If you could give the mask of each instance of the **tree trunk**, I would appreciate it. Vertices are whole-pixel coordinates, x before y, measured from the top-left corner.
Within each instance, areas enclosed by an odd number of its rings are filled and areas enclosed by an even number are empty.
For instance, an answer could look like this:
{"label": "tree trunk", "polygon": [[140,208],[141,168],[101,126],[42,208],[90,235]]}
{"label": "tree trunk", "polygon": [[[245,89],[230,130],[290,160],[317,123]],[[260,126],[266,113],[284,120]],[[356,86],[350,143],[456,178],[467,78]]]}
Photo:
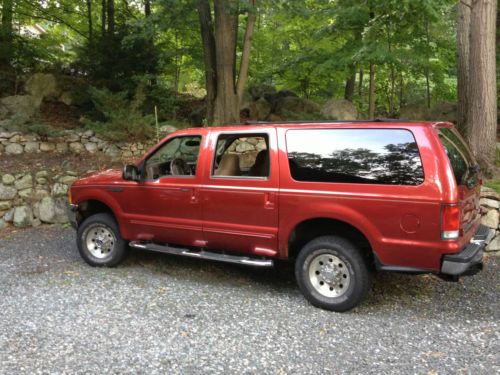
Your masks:
{"label": "tree trunk", "polygon": [[206,109],[207,113],[206,116],[208,124],[212,124],[214,120],[214,104],[217,91],[216,59],[215,48],[215,41],[213,31],[214,31],[211,13],[210,4],[208,0],[198,0],[197,7],[199,17],[202,40],[203,51],[205,70],[205,77],[207,94],[206,99]]}
{"label": "tree trunk", "polygon": [[355,88],[356,78],[356,67],[352,66],[350,70],[350,75],[346,81],[345,87],[344,98],[349,101],[352,102],[353,100]]}
{"label": "tree trunk", "polygon": [[431,100],[430,79],[430,71],[429,67],[430,63],[430,41],[429,22],[427,18],[426,17],[425,23],[426,39],[427,49],[426,53],[427,57],[427,65],[425,69],[426,88],[427,108],[431,108]]}
{"label": "tree trunk", "polygon": [[92,12],[92,0],[86,0],[87,8],[87,13],[88,33],[88,38],[89,46],[92,47],[93,45],[93,31]]}
{"label": "tree trunk", "polygon": [[108,36],[112,37],[114,36],[115,24],[115,9],[114,0],[107,0],[107,30]]}
{"label": "tree trunk", "polygon": [[474,68],[469,70],[469,108],[467,118],[471,119],[469,137],[471,147],[478,161],[486,170],[490,170],[494,164],[495,154],[497,119],[496,61],[495,50],[497,0],[475,0],[472,7],[470,29],[470,55],[469,66]]}
{"label": "tree trunk", "polygon": [[359,76],[358,91],[358,96],[361,97],[362,97],[363,93],[363,84],[364,72],[362,68],[361,68],[359,72]]}
{"label": "tree trunk", "polygon": [[466,137],[468,133],[468,123],[467,119],[468,101],[469,69],[469,51],[470,29],[471,0],[461,0],[458,2],[457,27],[457,50],[458,54],[457,65],[457,94],[458,98],[457,113],[457,126],[459,131]]}
{"label": "tree trunk", "polygon": [[235,51],[237,31],[237,23],[238,15],[236,11],[238,0],[214,0],[215,26],[215,40],[217,83],[217,93],[214,105],[214,123],[219,125],[238,122],[239,118],[239,107],[238,98],[235,85],[235,60],[236,56]]}
{"label": "tree trunk", "polygon": [[369,100],[368,115],[369,119],[374,119],[375,117],[375,67],[374,63],[370,62],[369,79]]}
{"label": "tree trunk", "polygon": [[239,103],[240,105],[243,96],[243,92],[245,87],[248,76],[249,63],[253,32],[256,19],[255,0],[251,1],[253,7],[249,12],[247,17],[247,21],[246,28],[243,41],[243,47],[238,77],[237,86],[237,92]]}
{"label": "tree trunk", "polygon": [[148,17],[151,15],[151,0],[145,0],[144,9],[145,16]]}
{"label": "tree trunk", "polygon": [[0,40],[0,68],[10,69],[10,65],[12,57],[13,51],[13,24],[12,20],[13,16],[14,0],[3,0],[2,12],[1,17]]}
{"label": "tree trunk", "polygon": [[101,35],[103,39],[105,38],[106,34],[106,13],[107,5],[106,0],[102,0],[101,5]]}

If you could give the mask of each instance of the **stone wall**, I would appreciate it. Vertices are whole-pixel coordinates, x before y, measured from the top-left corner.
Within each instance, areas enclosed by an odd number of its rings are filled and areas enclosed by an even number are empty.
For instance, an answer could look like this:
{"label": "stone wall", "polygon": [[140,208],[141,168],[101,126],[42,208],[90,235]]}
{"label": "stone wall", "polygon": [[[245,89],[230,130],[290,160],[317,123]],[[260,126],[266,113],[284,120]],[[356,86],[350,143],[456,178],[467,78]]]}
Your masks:
{"label": "stone wall", "polygon": [[92,130],[82,131],[65,130],[60,137],[45,138],[32,134],[24,134],[17,132],[0,132],[0,157],[2,154],[11,155],[19,155],[25,153],[53,152],[64,153],[70,152],[76,154],[101,152],[113,158],[125,158],[141,156],[150,148],[154,145],[154,142],[148,142],[144,143],[138,142],[129,143],[123,142],[110,142],[97,137]]}
{"label": "stone wall", "polygon": [[482,224],[490,228],[490,234],[487,239],[487,243],[486,252],[492,255],[500,255],[500,194],[495,192],[492,188],[482,187],[480,204],[483,209]]}

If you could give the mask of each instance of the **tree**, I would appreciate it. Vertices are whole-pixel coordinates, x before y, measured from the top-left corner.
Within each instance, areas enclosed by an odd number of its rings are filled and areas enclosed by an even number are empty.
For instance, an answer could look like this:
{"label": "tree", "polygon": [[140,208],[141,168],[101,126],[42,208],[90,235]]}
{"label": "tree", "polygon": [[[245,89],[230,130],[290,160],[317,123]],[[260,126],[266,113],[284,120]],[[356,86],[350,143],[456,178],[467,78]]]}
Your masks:
{"label": "tree", "polygon": [[0,68],[9,68],[12,56],[13,50],[13,19],[14,0],[3,0],[2,11],[1,15],[0,38]]}
{"label": "tree", "polygon": [[469,66],[474,68],[469,70],[469,78],[468,117],[470,124],[468,136],[471,147],[478,161],[483,167],[490,169],[494,161],[497,125],[497,101],[496,78],[496,61],[495,48],[497,5],[497,0],[473,0],[472,5],[470,27],[470,55]]}
{"label": "tree", "polygon": [[470,26],[471,0],[459,0],[457,7],[457,50],[458,54],[457,67],[457,94],[458,98],[457,113],[457,125],[459,130],[463,135],[467,135],[468,124],[467,120],[468,100],[469,70],[469,54]]}
{"label": "tree", "polygon": [[251,44],[255,19],[251,12],[255,12],[255,1],[249,2],[248,14],[238,77],[236,77],[236,54],[238,31],[238,19],[240,3],[238,0],[214,0],[214,22],[212,22],[211,8],[209,0],[198,0],[197,8],[199,13],[200,27],[203,45],[207,93],[206,102],[208,123],[222,124],[233,123],[239,121],[239,98],[242,94],[247,78]]}

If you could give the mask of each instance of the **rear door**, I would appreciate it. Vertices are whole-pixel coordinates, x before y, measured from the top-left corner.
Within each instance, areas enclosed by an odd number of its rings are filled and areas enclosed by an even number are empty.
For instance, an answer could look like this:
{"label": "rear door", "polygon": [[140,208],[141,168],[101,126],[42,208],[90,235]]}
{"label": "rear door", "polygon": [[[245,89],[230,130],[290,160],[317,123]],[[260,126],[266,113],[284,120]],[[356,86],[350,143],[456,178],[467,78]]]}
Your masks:
{"label": "rear door", "polygon": [[477,164],[466,144],[456,129],[444,127],[439,127],[437,130],[439,138],[448,156],[455,178],[458,188],[458,198],[461,210],[461,227],[466,234],[473,226],[475,222],[479,220],[480,214],[479,197],[480,199],[479,170]]}
{"label": "rear door", "polygon": [[278,194],[279,174],[276,133],[274,128],[263,128],[262,130],[250,132],[213,132],[210,136],[210,155],[205,162],[206,175],[200,193],[203,209],[203,232],[207,247],[212,249],[233,251],[273,257],[277,250],[278,210]]}

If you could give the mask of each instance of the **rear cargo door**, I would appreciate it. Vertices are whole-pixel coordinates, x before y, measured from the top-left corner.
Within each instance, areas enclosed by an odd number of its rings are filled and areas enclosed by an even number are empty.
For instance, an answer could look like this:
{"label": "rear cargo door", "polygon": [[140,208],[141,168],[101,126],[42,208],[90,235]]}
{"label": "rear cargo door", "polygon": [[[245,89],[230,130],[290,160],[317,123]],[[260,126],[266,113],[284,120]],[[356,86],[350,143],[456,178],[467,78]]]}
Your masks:
{"label": "rear cargo door", "polygon": [[480,195],[479,172],[479,168],[469,149],[457,130],[452,128],[440,127],[437,131],[441,142],[444,147],[449,159],[459,191],[458,197],[461,210],[461,227],[465,234],[472,228],[474,223],[479,219],[480,213],[479,201]]}

